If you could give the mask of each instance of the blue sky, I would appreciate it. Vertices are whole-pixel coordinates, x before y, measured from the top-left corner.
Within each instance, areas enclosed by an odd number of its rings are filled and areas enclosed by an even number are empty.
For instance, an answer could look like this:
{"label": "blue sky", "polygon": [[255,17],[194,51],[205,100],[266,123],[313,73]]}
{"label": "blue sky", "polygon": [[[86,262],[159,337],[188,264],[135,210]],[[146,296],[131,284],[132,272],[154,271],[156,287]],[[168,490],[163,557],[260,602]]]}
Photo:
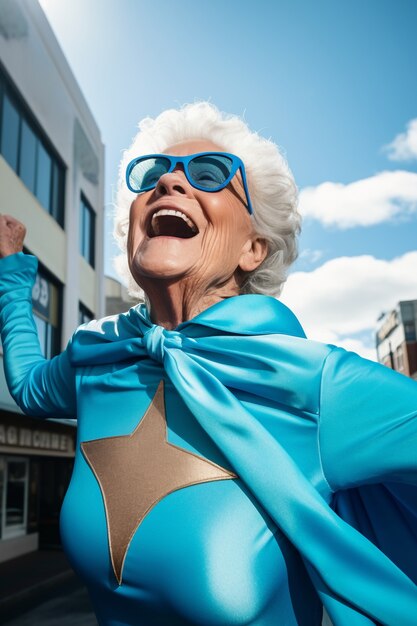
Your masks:
{"label": "blue sky", "polygon": [[[281,298],[297,312],[310,337],[345,345],[367,356],[373,357],[373,332],[377,316],[401,299],[417,298],[417,126],[409,125],[417,116],[417,2],[411,0],[330,1],[286,0],[210,0],[160,0],[156,3],[140,0],[41,0],[42,6],[99,125],[106,148],[106,195],[107,231],[110,227],[111,206],[121,151],[129,145],[140,119],[197,99],[209,99],[226,112],[243,114],[250,127],[275,141],[284,150],[301,192],[300,205],[304,218],[299,257]],[[114,252],[109,233],[106,238],[106,272],[115,275],[110,262]]]}

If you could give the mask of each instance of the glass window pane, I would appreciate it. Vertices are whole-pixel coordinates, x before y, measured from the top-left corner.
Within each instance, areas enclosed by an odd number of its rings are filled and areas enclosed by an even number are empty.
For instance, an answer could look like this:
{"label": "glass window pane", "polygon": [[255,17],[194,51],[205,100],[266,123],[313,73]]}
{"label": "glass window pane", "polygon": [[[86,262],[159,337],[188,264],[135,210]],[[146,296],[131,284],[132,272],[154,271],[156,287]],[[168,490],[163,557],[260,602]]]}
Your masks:
{"label": "glass window pane", "polygon": [[6,526],[20,525],[24,523],[25,491],[25,485],[27,470],[27,466],[26,462],[16,461],[9,461],[8,466],[7,495],[6,493]]}
{"label": "glass window pane", "polygon": [[20,117],[17,110],[6,94],[3,101],[3,109],[1,135],[1,152],[12,168],[17,172],[18,145],[19,133],[19,123]]}
{"label": "glass window pane", "polygon": [[406,341],[416,341],[416,328],[414,322],[407,322],[404,324],[405,336]]}
{"label": "glass window pane", "polygon": [[35,176],[36,154],[36,143],[37,143],[35,135],[25,120],[23,118],[22,123],[20,149],[20,155],[19,176],[30,190],[34,193],[35,187]]}
{"label": "glass window pane", "polygon": [[8,481],[10,482],[21,481],[25,479],[26,473],[26,463],[19,461],[10,461],[8,469]]}
{"label": "glass window pane", "polygon": [[403,320],[406,321],[413,320],[414,316],[414,307],[412,302],[404,302],[402,303],[401,304],[401,309]]}
{"label": "glass window pane", "polygon": [[36,195],[40,202],[49,212],[50,208],[51,177],[52,167],[51,159],[43,144],[39,142],[38,147],[37,174],[36,172]]}
{"label": "glass window pane", "polygon": [[47,357],[46,351],[47,339],[47,323],[41,318],[38,315],[34,314],[34,318],[37,329],[41,350],[44,357]]}
{"label": "glass window pane", "polygon": [[9,482],[7,488],[6,511],[6,526],[10,526],[23,524],[24,520],[24,492],[25,488],[24,483],[20,482],[14,483]]}
{"label": "glass window pane", "polygon": [[84,256],[88,262],[89,260],[89,250],[90,246],[89,245],[91,234],[91,216],[90,212],[86,206],[84,209],[84,239],[83,246]]}
{"label": "glass window pane", "polygon": [[32,305],[36,313],[42,318],[50,321],[51,315],[51,292],[53,289],[53,285],[42,275],[38,273],[32,289]]}
{"label": "glass window pane", "polygon": [[86,323],[94,319],[94,316],[92,312],[86,307],[81,303],[79,303],[79,325]]}
{"label": "glass window pane", "polygon": [[81,197],[80,208],[80,251],[82,255],[93,268],[95,265],[95,213],[87,203]]}
{"label": "glass window pane", "polygon": [[79,250],[81,255],[84,256],[84,220],[85,208],[83,202],[81,198],[80,204],[79,225]]}
{"label": "glass window pane", "polygon": [[62,168],[55,162],[53,164],[52,188],[51,203],[51,214],[62,227],[63,225],[64,203],[64,172]]}
{"label": "glass window pane", "polygon": [[89,244],[89,262],[94,269],[95,265],[95,215],[93,211],[89,208],[90,221]]}
{"label": "glass window pane", "polygon": [[32,290],[32,306],[35,323],[42,353],[46,358],[50,358],[61,351],[60,302],[61,304],[61,291],[57,285],[39,268]]}
{"label": "glass window pane", "polygon": [[5,464],[5,460],[0,455],[0,539],[2,535],[3,515],[3,496],[4,486]]}
{"label": "glass window pane", "polygon": [[39,531],[39,502],[41,486],[41,461],[37,459],[31,458],[30,461],[28,491],[28,512],[27,527],[28,533]]}
{"label": "glass window pane", "polygon": [[46,324],[46,328],[45,347],[45,355],[47,358],[51,358],[52,354],[52,332],[53,328],[51,324]]}

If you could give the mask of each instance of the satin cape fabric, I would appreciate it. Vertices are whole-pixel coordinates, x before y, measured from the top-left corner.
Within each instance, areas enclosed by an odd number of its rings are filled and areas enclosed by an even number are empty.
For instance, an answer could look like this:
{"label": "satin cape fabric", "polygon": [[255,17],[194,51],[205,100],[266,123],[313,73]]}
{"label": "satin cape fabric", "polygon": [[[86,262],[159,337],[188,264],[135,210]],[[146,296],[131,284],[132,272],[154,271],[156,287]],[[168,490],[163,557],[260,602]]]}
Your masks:
{"label": "satin cape fabric", "polygon": [[[351,626],[380,623],[394,626],[415,626],[417,622],[417,447],[417,384],[378,365],[363,360],[340,349],[307,340],[297,319],[283,304],[268,296],[248,295],[231,298],[216,305],[171,332],[152,323],[144,306],[133,307],[127,314],[92,322],[79,328],[66,349],[72,366],[77,368],[150,358],[160,363],[188,408],[221,451],[264,509],[299,551],[314,585],[333,622],[338,626]],[[275,401],[289,412],[303,407],[331,424],[333,410],[343,417],[333,427],[335,438],[344,436],[343,430],[360,422],[354,403],[355,392],[362,398],[361,386],[366,385],[368,394],[373,395],[373,385],[392,386],[400,415],[408,430],[398,429],[399,441],[393,438],[392,469],[388,460],[387,482],[372,484],[372,468],[355,467],[351,489],[334,492],[331,500],[309,481],[280,443],[234,395],[233,390],[246,390],[259,396],[259,403]],[[386,411],[385,399],[369,404],[383,416]],[[408,433],[406,453],[401,448],[404,432]],[[338,479],[337,469],[333,476],[332,493]],[[384,422],[381,416],[380,429],[384,433]],[[344,403],[347,415],[343,421]]]}
{"label": "satin cape fabric", "polygon": [[[381,533],[392,540],[380,542],[391,557],[395,556],[399,526],[394,530],[391,522],[400,522],[405,510],[412,523],[413,551],[417,556],[417,490],[413,489],[413,500],[404,484],[396,499],[394,486],[380,491],[375,486],[338,496],[336,513],[306,479],[280,444],[242,405],[233,394],[233,389],[246,389],[268,399],[278,398],[283,373],[277,366],[277,355],[285,344],[290,361],[288,374],[298,378],[300,396],[309,392],[304,387],[310,377],[304,368],[315,367],[323,358],[323,345],[305,341],[302,328],[291,312],[274,298],[255,296],[238,296],[212,308],[172,331],[152,324],[144,306],[133,308],[127,318],[137,331],[136,337],[111,336],[104,324],[95,329],[94,323],[75,335],[70,354],[72,364],[77,367],[95,364],[114,363],[125,359],[150,357],[160,362],[187,406],[267,512],[301,553],[312,580],[334,624],[348,626],[376,623],[410,626],[417,624],[417,588],[414,582],[364,535],[374,540]],[[411,564],[412,574],[417,577],[417,568]]]}

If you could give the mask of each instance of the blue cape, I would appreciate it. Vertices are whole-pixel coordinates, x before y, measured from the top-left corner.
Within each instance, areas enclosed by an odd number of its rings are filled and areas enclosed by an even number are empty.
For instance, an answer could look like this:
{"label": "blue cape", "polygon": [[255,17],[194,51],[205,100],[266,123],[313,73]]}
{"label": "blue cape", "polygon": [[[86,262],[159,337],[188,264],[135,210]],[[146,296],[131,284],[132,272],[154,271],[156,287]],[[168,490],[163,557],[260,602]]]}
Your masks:
{"label": "blue cape", "polygon": [[[153,325],[144,305],[134,307],[126,314],[92,322],[78,329],[69,345],[70,362],[75,368],[152,358],[161,364],[188,408],[222,452],[265,510],[299,551],[314,585],[333,622],[342,626],[352,626],[379,623],[398,626],[414,626],[417,622],[417,384],[381,366],[338,348],[307,340],[298,321],[287,307],[269,296],[247,295],[231,298],[213,306],[173,331]],[[330,499],[308,480],[275,436],[268,431],[253,411],[249,412],[235,396],[234,390],[245,390],[258,396],[260,404],[273,401],[290,416],[295,411],[303,411],[328,423],[335,442],[351,429],[366,427],[369,414],[373,414],[375,439],[369,441],[370,448],[381,440],[380,454],[384,457],[386,480],[375,474],[374,481],[366,454],[354,446],[353,453],[360,461],[352,468],[352,488],[340,490],[332,489]],[[337,485],[337,468],[333,475]]]}

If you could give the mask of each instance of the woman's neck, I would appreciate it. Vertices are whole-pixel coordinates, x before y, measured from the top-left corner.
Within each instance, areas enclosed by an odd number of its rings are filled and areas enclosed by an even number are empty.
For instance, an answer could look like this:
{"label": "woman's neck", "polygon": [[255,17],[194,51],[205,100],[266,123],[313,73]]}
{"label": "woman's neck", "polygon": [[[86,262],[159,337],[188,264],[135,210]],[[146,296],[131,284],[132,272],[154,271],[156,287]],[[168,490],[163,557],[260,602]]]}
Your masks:
{"label": "woman's neck", "polygon": [[194,281],[181,280],[177,282],[159,281],[152,281],[152,285],[146,286],[146,291],[150,304],[150,315],[152,322],[169,330],[175,329],[180,324],[194,317],[211,306],[225,299],[239,294],[239,286],[234,275],[226,284],[212,289],[196,285]]}

